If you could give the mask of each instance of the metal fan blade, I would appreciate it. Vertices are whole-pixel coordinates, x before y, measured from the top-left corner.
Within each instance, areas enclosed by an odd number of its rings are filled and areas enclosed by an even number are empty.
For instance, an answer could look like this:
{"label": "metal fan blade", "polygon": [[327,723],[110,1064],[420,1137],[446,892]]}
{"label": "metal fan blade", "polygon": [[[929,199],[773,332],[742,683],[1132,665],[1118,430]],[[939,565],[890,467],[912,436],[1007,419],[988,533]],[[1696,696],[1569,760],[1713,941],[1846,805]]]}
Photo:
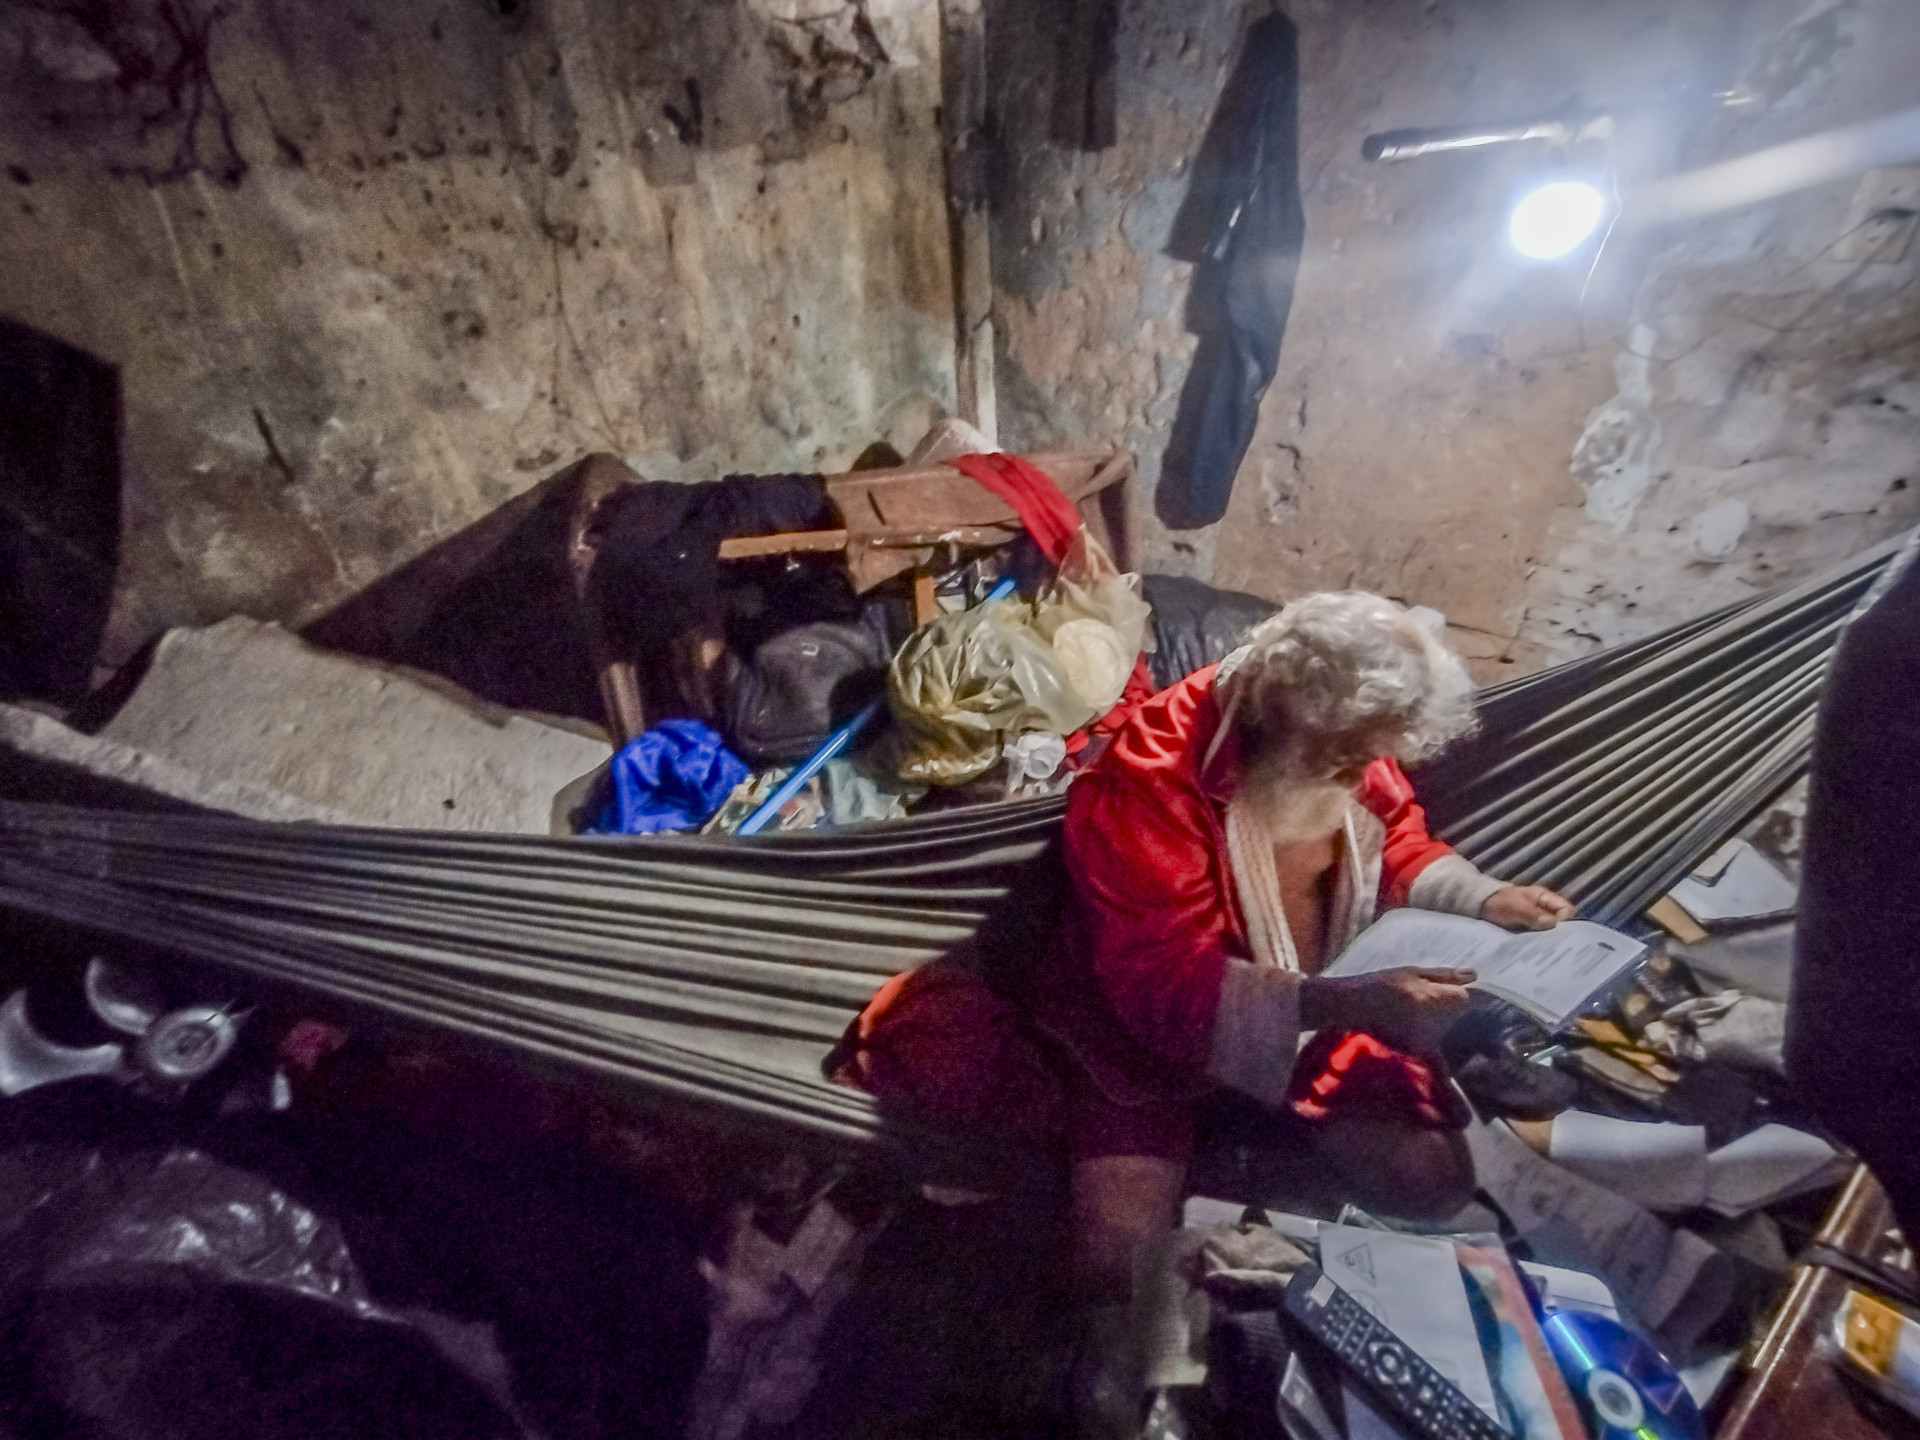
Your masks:
{"label": "metal fan blade", "polygon": [[85,971],[84,990],[88,1002],[97,1017],[112,1029],[134,1037],[143,1036],[165,1009],[164,998],[145,972],[96,956],[90,960]]}
{"label": "metal fan blade", "polygon": [[124,1050],[117,1043],[82,1049],[68,1048],[48,1040],[33,1029],[26,1008],[26,990],[15,991],[0,1008],[0,1095],[13,1096],[37,1086],[85,1076],[106,1076],[121,1071]]}

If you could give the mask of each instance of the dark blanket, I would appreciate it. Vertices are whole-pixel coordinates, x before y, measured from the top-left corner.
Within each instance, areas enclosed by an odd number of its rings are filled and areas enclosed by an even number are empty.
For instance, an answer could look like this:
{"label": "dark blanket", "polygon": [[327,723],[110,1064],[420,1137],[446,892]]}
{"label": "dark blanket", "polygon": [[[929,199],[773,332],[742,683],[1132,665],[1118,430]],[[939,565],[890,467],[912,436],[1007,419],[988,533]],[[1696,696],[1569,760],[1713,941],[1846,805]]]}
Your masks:
{"label": "dark blanket", "polygon": [[1789,1079],[1838,1135],[1857,1149],[1888,1190],[1906,1235],[1920,1231],[1920,997],[1920,850],[1904,832],[1920,804],[1920,566],[1913,566],[1848,632],[1836,656],[1820,708],[1812,760],[1811,787],[1786,1050]]}

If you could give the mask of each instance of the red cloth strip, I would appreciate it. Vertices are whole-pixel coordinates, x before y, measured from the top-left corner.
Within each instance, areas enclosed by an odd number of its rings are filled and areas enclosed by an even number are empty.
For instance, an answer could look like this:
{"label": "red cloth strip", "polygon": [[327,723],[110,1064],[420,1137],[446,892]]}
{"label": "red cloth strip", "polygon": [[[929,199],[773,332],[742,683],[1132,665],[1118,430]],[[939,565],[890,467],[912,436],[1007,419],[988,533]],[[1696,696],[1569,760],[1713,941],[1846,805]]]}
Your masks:
{"label": "red cloth strip", "polygon": [[1008,503],[1051,564],[1059,565],[1082,524],[1079,512],[1051,478],[1023,457],[1005,453],[959,456],[943,462],[977,482]]}

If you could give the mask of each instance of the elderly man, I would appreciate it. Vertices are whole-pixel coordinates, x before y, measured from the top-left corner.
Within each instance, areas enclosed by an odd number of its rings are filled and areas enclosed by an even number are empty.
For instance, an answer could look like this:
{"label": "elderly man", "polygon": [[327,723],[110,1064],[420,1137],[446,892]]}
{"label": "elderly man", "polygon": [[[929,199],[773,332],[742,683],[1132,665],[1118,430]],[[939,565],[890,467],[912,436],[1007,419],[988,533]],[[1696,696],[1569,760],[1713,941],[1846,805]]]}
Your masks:
{"label": "elderly man", "polygon": [[[1473,1190],[1463,1104],[1436,1056],[1441,1035],[1467,1002],[1468,974],[1417,967],[1350,978],[1319,974],[1386,903],[1477,915],[1513,928],[1546,928],[1574,913],[1553,891],[1494,880],[1431,836],[1399,762],[1428,758],[1473,727],[1472,686],[1458,659],[1408,611],[1375,595],[1350,592],[1306,596],[1255,628],[1241,650],[1143,702],[1070,790],[1063,845],[1073,893],[1051,954],[1023,957],[992,994],[963,968],[935,962],[884,986],[828,1063],[829,1073],[937,1120],[1064,1142],[1071,1168],[1076,1279],[1086,1311],[1077,1405],[1092,1434],[1125,1429],[1134,1417],[1121,1327],[1139,1245],[1173,1223],[1190,1160],[1212,1139],[1277,1158],[1303,1198],[1410,1218],[1441,1218],[1457,1211]],[[1051,1040],[1043,1051],[1019,1038],[1036,1026]]]}
{"label": "elderly man", "polygon": [[1466,1003],[1469,974],[1416,967],[1348,979],[1318,975],[1385,902],[1480,916],[1511,927],[1547,928],[1573,912],[1553,891],[1494,880],[1430,836],[1399,762],[1426,759],[1472,728],[1471,685],[1458,659],[1408,611],[1375,595],[1349,592],[1307,596],[1253,630],[1242,650],[1146,701],[1070,791],[1064,851],[1076,894],[1061,948],[1030,994],[1034,1016],[1070,1057],[1066,1112],[1080,1282],[1091,1304],[1124,1300],[1138,1243],[1171,1222],[1194,1149],[1225,1097],[1318,1197],[1410,1218],[1443,1218],[1467,1200],[1473,1184],[1461,1106],[1436,1057],[1439,1036]]}

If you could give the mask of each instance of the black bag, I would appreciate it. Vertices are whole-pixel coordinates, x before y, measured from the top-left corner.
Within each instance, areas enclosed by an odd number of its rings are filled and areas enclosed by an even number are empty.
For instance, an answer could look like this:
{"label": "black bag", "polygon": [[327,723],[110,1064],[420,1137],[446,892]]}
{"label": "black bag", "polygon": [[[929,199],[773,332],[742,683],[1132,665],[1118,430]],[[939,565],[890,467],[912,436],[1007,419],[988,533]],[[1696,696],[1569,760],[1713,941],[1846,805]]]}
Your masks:
{"label": "black bag", "polygon": [[1157,649],[1147,657],[1150,677],[1156,690],[1166,688],[1206,665],[1219,661],[1239,645],[1247,631],[1279,610],[1274,603],[1249,594],[1217,589],[1192,578],[1161,575],[1143,575],[1143,595],[1152,608],[1152,631]]}
{"label": "black bag", "polygon": [[882,611],[870,606],[858,620],[814,622],[781,632],[757,645],[748,662],[731,661],[726,729],[730,745],[745,758],[762,762],[801,760],[810,754],[839,726],[883,692],[886,666],[891,654]]}

